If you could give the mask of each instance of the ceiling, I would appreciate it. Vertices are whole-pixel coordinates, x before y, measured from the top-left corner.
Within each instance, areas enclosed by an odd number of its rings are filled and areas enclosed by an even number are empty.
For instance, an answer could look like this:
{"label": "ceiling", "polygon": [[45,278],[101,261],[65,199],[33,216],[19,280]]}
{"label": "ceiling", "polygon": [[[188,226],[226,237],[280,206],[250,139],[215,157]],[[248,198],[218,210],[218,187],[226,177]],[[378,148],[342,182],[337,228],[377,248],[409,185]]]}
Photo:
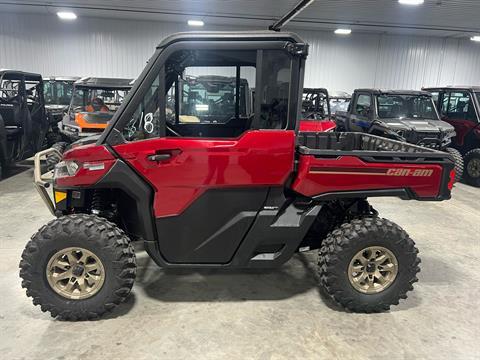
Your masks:
{"label": "ceiling", "polygon": [[[480,34],[480,0],[426,0],[422,6],[407,6],[399,4],[397,0],[316,0],[309,8],[288,24],[288,28],[296,28],[320,30],[332,30],[340,26],[349,27],[358,32],[404,33],[448,37],[469,37],[474,34]],[[0,0],[0,12],[23,12],[49,14],[53,15],[56,11],[70,9],[79,16],[107,18],[122,18],[139,20],[170,21],[186,22],[187,19],[202,19],[206,22],[205,30],[210,25],[250,26],[264,28],[293,7],[299,0],[138,0],[134,1],[120,0],[56,0],[4,1]]]}

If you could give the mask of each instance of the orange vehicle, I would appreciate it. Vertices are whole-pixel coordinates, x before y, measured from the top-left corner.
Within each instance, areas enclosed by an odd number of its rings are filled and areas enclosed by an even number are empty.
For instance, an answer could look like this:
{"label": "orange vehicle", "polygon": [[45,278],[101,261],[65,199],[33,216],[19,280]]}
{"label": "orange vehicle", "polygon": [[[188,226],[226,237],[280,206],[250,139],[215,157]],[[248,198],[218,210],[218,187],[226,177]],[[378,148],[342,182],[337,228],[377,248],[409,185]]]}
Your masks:
{"label": "orange vehicle", "polygon": [[122,102],[131,87],[132,79],[108,78],[97,78],[90,77],[83,78],[75,82],[72,99],[67,113],[62,120],[61,131],[65,138],[70,142],[75,141],[82,137],[90,136],[96,133],[101,133],[107,126],[113,115]]}

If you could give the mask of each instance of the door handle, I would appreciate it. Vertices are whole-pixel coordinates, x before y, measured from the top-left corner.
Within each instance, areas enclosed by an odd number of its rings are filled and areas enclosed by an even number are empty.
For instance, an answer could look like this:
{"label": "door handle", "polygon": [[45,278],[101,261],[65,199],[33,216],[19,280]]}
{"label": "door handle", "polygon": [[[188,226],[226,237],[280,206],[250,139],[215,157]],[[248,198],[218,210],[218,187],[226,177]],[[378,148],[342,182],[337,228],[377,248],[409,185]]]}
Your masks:
{"label": "door handle", "polygon": [[163,154],[159,154],[151,155],[147,156],[147,159],[150,161],[160,162],[163,161],[170,159],[172,156],[171,154],[165,153]]}

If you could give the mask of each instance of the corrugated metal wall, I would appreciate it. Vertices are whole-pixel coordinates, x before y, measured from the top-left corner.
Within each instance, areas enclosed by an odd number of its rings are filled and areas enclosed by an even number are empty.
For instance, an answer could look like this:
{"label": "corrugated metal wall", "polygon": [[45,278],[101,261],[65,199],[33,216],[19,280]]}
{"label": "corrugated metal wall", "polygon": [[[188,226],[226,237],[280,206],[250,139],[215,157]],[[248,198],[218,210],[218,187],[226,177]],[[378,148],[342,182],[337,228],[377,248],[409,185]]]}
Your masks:
{"label": "corrugated metal wall", "polygon": [[[304,85],[311,87],[326,87],[332,90],[350,91],[358,87],[401,88],[417,89],[425,85],[466,84],[480,84],[480,45],[464,39],[446,39],[431,37],[383,35],[379,34],[353,34],[348,37],[339,37],[329,32],[319,31],[297,31],[311,45]],[[154,50],[155,45],[165,36],[173,32],[188,30],[184,24],[112,19],[80,18],[72,23],[63,23],[53,16],[2,13],[0,17],[0,68],[12,68],[37,72],[47,75],[67,75],[119,77],[136,77]],[[228,28],[212,27],[207,30],[233,30]]]}

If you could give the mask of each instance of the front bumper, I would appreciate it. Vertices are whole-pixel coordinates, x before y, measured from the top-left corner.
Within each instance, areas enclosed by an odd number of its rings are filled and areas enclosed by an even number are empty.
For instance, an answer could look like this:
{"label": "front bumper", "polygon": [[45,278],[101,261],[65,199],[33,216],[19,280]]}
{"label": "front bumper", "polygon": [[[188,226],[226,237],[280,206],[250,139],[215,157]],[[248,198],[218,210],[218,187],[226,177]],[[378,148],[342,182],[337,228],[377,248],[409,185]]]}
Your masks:
{"label": "front bumper", "polygon": [[39,152],[35,154],[34,161],[34,184],[40,196],[46,205],[52,215],[56,216],[55,205],[47,190],[53,183],[53,169],[42,174],[41,160],[50,154],[55,153],[61,158],[62,154],[57,150],[53,148],[50,148]]}

